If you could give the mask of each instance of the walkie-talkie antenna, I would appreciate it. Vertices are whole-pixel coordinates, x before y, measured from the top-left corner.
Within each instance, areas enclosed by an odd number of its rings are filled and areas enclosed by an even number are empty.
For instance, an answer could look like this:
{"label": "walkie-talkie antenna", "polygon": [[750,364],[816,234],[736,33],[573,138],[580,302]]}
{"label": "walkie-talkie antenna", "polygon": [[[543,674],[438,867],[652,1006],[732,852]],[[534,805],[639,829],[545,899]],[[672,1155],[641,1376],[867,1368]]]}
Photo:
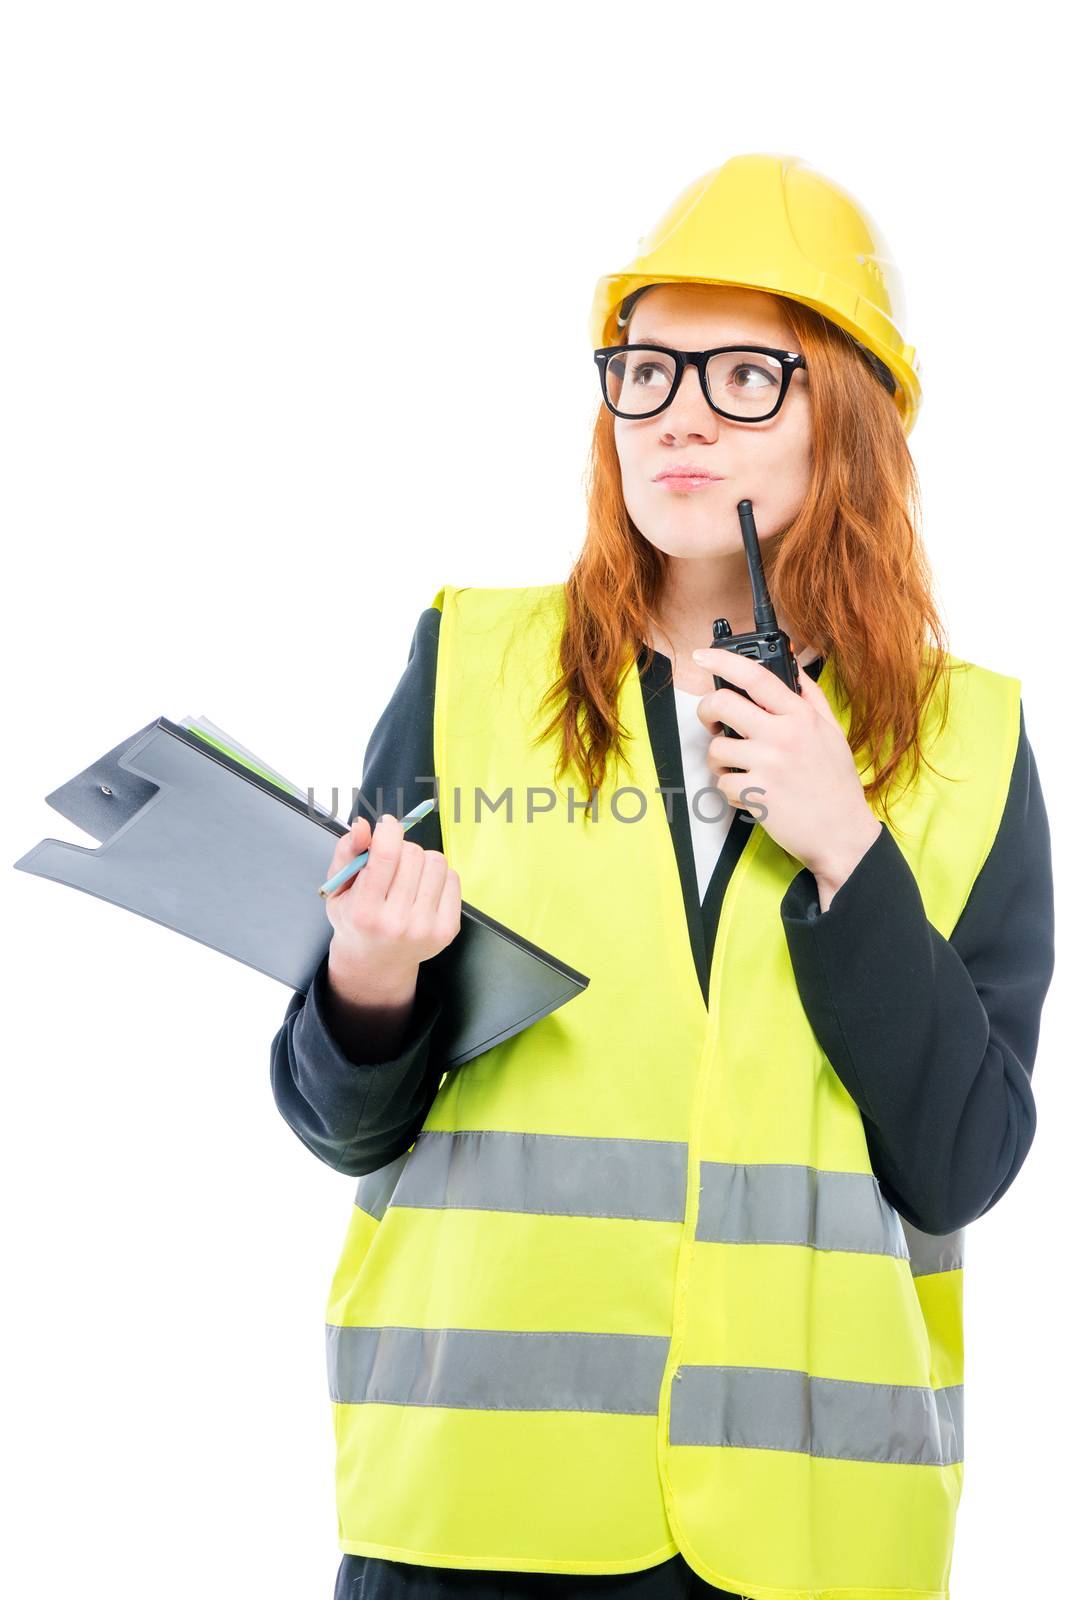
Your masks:
{"label": "walkie-talkie antenna", "polygon": [[755,628],[757,632],[774,631],[778,629],[777,620],[767,587],[751,500],[745,499],[738,503],[737,508],[749,571],[753,599]]}

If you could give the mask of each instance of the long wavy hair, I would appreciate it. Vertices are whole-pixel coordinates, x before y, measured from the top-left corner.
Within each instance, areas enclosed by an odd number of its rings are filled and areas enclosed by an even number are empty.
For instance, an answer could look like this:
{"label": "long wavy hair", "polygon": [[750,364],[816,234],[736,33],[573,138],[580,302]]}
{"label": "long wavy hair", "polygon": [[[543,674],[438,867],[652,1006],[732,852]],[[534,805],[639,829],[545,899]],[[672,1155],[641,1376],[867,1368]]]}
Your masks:
{"label": "long wavy hair", "polygon": [[[807,363],[812,413],[812,469],[809,490],[794,520],[764,550],[768,585],[775,607],[825,659],[832,658],[849,704],[848,738],[852,753],[865,752],[873,772],[863,791],[886,814],[886,794],[900,766],[905,783],[913,781],[922,758],[919,736],[928,701],[951,664],[921,534],[918,477],[893,398],[879,381],[866,354],[836,324],[799,302],[774,294]],[[611,754],[629,764],[622,742],[634,736],[619,723],[618,700],[622,674],[637,657],[657,611],[668,560],[636,527],[625,506],[612,414],[602,402],[593,432],[586,475],[588,523],[584,545],[565,583],[566,614],[560,645],[560,675],[545,694],[540,709],[559,707],[537,742],[560,735],[557,783],[569,768],[580,776],[590,797],[603,786]]]}

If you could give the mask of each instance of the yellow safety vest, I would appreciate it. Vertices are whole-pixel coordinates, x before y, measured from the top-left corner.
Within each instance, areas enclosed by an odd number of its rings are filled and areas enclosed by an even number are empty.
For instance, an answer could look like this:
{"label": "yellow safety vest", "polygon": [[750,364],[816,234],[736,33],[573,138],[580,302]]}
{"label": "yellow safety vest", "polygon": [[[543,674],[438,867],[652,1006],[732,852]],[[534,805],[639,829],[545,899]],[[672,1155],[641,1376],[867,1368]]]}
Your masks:
{"label": "yellow safety vest", "polygon": [[[634,663],[622,677],[620,711],[633,773],[610,765],[595,821],[582,819],[582,782],[554,784],[555,741],[537,744],[540,696],[557,675],[564,587],[442,588],[434,736],[444,848],[467,900],[590,976],[583,995],[445,1077],[412,1150],[361,1182],[327,1305],[327,1357],[336,1436],[339,1544],[343,1551],[423,1565],[565,1573],[618,1573],[647,1568],[680,1552],[702,1580],[758,1600],[945,1600],[962,1474],[962,1237],[921,1234],[886,1201],[872,1172],[861,1115],[818,1044],[798,996],[779,908],[800,863],[755,825],[723,897],[706,1007],[694,969],[680,882]],[[1019,729],[1019,680],[951,657],[949,721],[939,735],[934,704],[923,740],[931,767],[894,802],[892,831],[917,880],[929,921],[948,938],[996,834],[1008,791]],[[830,659],[819,681],[844,729],[849,711]]]}

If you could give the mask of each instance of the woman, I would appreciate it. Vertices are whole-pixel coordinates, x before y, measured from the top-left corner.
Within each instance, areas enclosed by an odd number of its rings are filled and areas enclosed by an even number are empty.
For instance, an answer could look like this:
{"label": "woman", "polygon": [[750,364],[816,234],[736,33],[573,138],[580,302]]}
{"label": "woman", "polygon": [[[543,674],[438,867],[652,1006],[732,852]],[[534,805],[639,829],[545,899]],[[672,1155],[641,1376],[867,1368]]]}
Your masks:
{"label": "woman", "polygon": [[[319,1158],[362,1180],[328,1305],[328,1358],[337,1437],[341,1597],[443,1594],[653,1596],[946,1596],[963,1457],[962,1230],[1005,1193],[1035,1131],[1030,1078],[1053,960],[1049,829],[1020,707],[1019,682],[947,655],[915,524],[915,476],[905,440],[921,401],[913,353],[900,333],[900,287],[874,224],[840,188],[791,157],[743,156],[704,176],[680,197],[629,270],[600,283],[592,320],[604,401],[593,439],[588,540],[566,584],[507,590],[443,587],[419,622],[407,670],[367,749],[364,810],[338,845],[330,872],[369,847],[368,867],[327,905],[335,934],[307,997],[294,994],[272,1049],[272,1085],[282,1115]],[[443,1079],[433,1040],[442,1004],[434,961],[456,935],[463,896],[592,977],[584,995]],[[760,663],[707,648],[718,616],[747,632],[754,619],[736,505],[751,499],[776,609],[801,664],[796,696]],[[473,790],[539,798],[518,817],[473,808]],[[403,839],[397,816],[423,798],[436,775],[443,804]]]}

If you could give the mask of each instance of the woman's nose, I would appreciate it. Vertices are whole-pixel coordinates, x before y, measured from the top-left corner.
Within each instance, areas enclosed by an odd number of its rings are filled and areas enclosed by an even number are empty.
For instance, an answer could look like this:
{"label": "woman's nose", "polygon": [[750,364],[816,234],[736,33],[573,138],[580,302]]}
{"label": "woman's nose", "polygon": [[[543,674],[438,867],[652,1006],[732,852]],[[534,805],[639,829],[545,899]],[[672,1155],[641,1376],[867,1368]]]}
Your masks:
{"label": "woman's nose", "polygon": [[664,430],[690,435],[697,434],[706,438],[717,438],[719,418],[708,402],[696,368],[690,365],[684,373],[680,386],[671,404],[663,414]]}

